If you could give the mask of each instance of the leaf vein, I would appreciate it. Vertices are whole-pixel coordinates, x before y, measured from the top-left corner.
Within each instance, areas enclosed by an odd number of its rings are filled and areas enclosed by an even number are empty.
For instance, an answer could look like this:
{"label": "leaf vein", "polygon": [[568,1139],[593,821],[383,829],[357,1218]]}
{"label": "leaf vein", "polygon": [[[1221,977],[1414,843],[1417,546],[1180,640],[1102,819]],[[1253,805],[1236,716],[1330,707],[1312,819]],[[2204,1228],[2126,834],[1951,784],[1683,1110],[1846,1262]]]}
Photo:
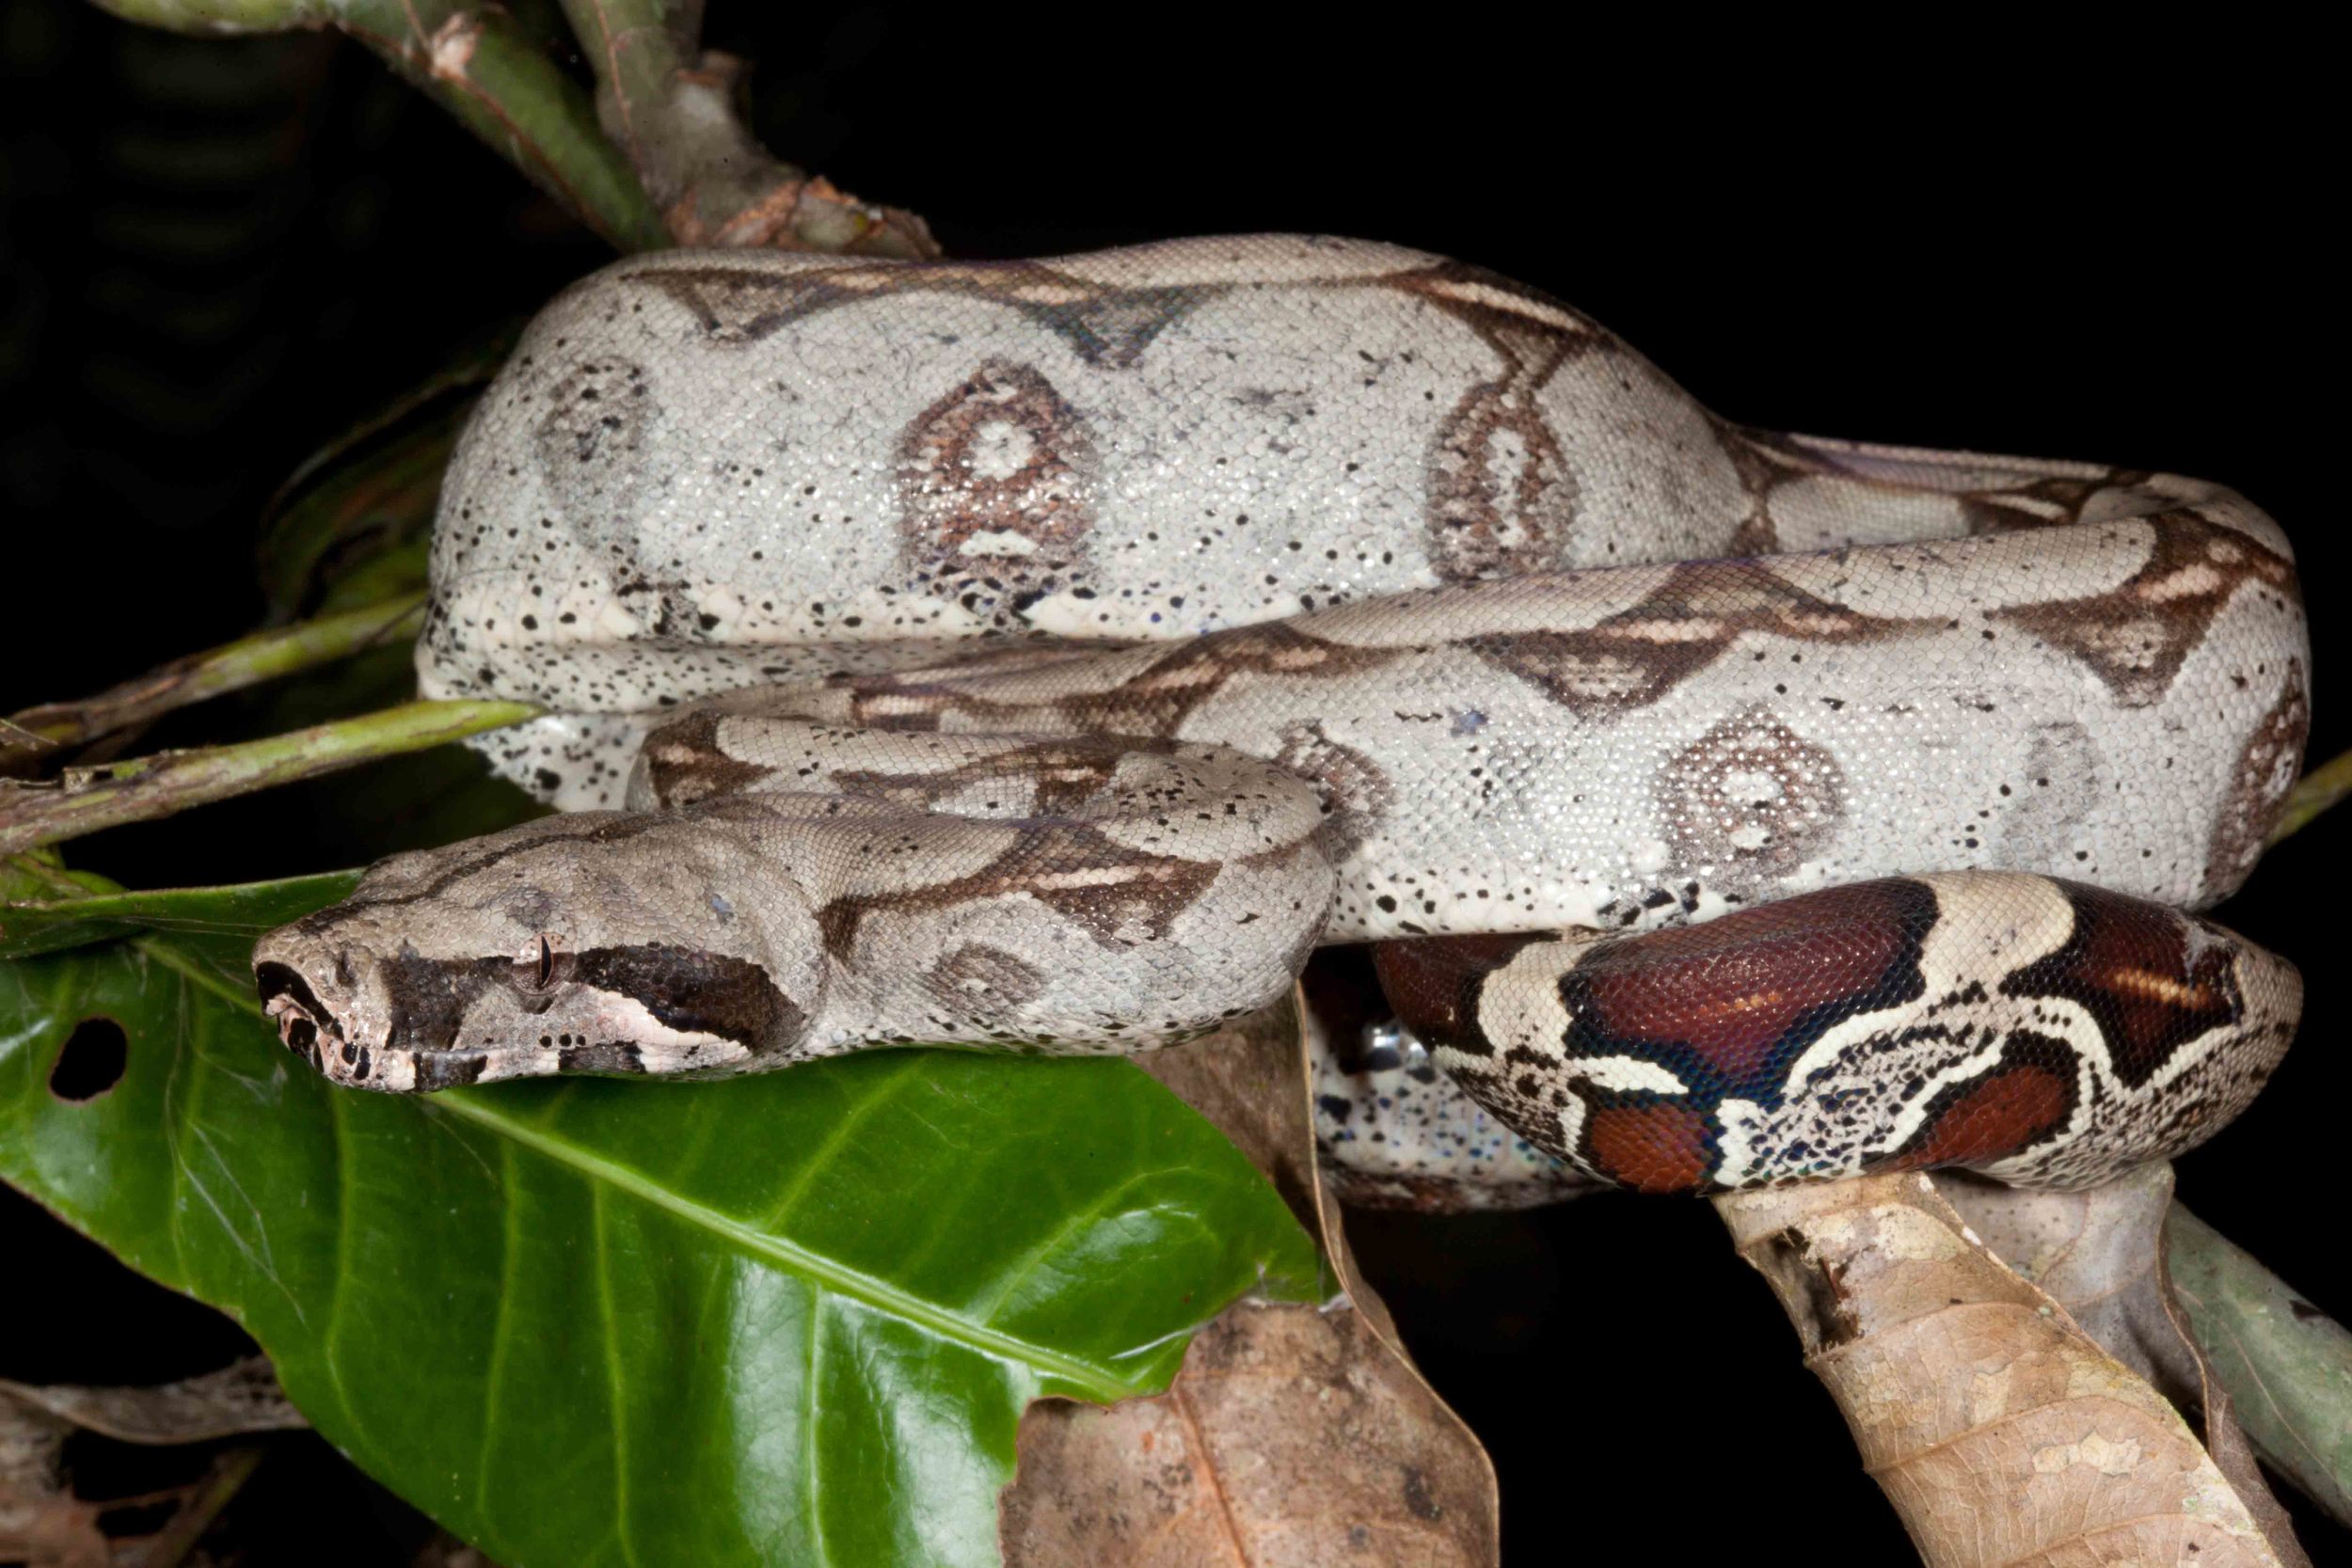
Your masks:
{"label": "leaf vein", "polygon": [[819,1255],[786,1238],[763,1230],[661,1185],[643,1174],[494,1110],[485,1097],[443,1095],[440,1107],[515,1140],[520,1146],[728,1241],[749,1254],[930,1334],[993,1359],[1012,1362],[1060,1379],[1099,1400],[1113,1401],[1132,1396],[1140,1386],[1085,1360],[965,1319],[949,1309],[840,1260]]}

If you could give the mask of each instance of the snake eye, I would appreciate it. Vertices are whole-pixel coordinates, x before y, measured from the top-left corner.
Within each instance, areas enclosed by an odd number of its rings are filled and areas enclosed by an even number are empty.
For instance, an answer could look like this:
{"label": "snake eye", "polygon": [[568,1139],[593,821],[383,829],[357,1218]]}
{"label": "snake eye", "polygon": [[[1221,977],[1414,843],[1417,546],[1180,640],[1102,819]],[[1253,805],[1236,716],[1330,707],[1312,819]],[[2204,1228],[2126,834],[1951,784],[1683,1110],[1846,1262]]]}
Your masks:
{"label": "snake eye", "polygon": [[555,976],[557,962],[557,949],[554,939],[548,933],[540,933],[517,957],[516,965],[517,983],[533,991],[544,991],[550,986]]}

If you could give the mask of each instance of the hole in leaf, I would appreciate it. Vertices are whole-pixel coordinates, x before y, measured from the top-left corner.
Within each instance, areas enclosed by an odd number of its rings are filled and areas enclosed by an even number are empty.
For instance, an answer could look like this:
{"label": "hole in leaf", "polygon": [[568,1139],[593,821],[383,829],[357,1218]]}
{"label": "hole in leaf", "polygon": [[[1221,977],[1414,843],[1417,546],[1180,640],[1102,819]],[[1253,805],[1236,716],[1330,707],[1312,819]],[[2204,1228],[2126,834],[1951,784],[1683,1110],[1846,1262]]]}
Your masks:
{"label": "hole in leaf", "polygon": [[81,1020],[64,1043],[49,1077],[49,1089],[57,1099],[70,1102],[85,1102],[110,1091],[121,1079],[127,1065],[127,1035],[119,1023],[108,1017],[96,1016]]}

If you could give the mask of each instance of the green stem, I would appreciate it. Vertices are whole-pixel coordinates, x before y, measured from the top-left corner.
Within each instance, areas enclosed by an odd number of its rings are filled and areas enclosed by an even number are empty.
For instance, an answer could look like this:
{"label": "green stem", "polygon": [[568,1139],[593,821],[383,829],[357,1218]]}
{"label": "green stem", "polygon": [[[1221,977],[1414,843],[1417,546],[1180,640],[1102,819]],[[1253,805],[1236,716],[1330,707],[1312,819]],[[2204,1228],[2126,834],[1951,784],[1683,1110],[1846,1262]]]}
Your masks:
{"label": "green stem", "polygon": [[2344,752],[2307,773],[2296,783],[2266,844],[2273,847],[2303,828],[2352,793],[2352,752]]}
{"label": "green stem", "polygon": [[35,756],[83,743],[153,720],[166,712],[373,648],[413,640],[421,628],[423,594],[411,593],[360,609],[261,633],[172,661],[87,699],[28,708],[0,722],[0,772]]}
{"label": "green stem", "polygon": [[2166,1219],[2167,1261],[2175,1296],[2233,1403],[2235,1418],[2261,1458],[2337,1521],[2352,1526],[2352,1335],[2176,1201]]}
{"label": "green stem", "polygon": [[107,828],[167,816],[190,807],[316,776],[381,757],[425,749],[473,734],[522,722],[542,711],[529,704],[493,701],[421,701],[241,744],[158,753],[91,769],[71,770],[62,784],[0,784],[0,853],[55,843]]}
{"label": "green stem", "polygon": [[130,21],[183,32],[223,35],[333,26],[364,43],[614,246],[627,252],[669,245],[668,233],[626,157],[600,133],[590,98],[503,8],[460,0],[96,0],[104,8]]}

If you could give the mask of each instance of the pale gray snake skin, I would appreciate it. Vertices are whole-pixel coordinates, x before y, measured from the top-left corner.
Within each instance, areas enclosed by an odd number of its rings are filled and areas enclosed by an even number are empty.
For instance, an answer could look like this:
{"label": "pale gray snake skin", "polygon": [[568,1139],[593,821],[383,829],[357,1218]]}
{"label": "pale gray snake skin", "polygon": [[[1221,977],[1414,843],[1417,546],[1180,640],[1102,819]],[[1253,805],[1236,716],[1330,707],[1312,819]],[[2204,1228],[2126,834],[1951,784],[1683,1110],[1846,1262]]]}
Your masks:
{"label": "pale gray snake skin", "polygon": [[[399,1090],[556,1071],[731,1072],[891,1043],[1122,1053],[1196,1034],[1280,994],[1316,944],[1424,939],[1380,950],[1387,990],[1453,1077],[1544,1155],[1635,1186],[1708,1187],[1956,1162],[2013,1180],[2076,1184],[2202,1139],[2249,1099],[2290,1039],[2300,986],[2280,960],[2190,915],[2246,876],[2300,763],[2310,656],[2291,553],[2276,524],[2227,489],[2165,474],[1769,436],[1718,420],[1599,326],[1536,292],[1457,262],[1359,241],[1278,236],[1187,241],[1045,261],[922,264],[743,253],[671,253],[620,262],[544,311],[473,417],[445,483],[420,672],[425,695],[523,697],[555,712],[482,744],[496,766],[568,814],[376,869],[350,901],[265,940],[256,960],[288,1040],[339,1081]],[[1459,1134],[1460,1100],[1365,1092],[1326,1107],[1339,1144],[1376,1125],[1387,1175],[1470,1180],[1530,1159]]]}

